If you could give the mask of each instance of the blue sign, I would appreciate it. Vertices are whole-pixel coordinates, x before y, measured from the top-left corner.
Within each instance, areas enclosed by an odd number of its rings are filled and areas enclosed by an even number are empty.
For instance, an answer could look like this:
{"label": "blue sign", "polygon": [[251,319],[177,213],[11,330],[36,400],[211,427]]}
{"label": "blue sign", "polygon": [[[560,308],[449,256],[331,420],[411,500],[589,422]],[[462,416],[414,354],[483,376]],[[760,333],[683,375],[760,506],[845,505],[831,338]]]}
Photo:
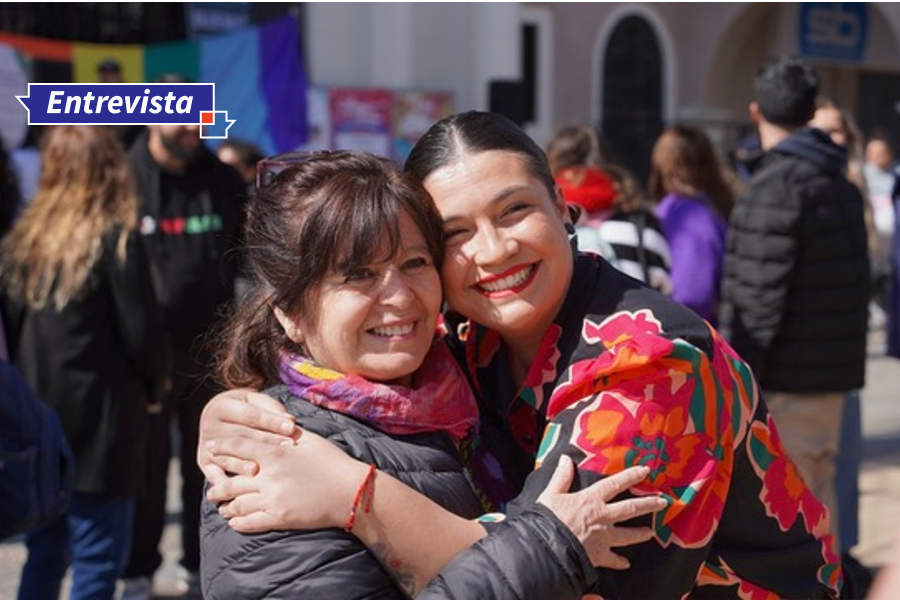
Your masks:
{"label": "blue sign", "polygon": [[[30,83],[27,96],[16,96],[29,112],[29,124],[47,125],[52,124],[134,125],[167,124],[201,125],[201,138],[213,137],[218,138],[227,137],[227,130],[236,121],[227,119],[227,111],[216,111],[214,104],[214,83],[188,84],[40,84]],[[224,135],[207,135],[204,131],[211,131],[217,120],[225,122]]]}
{"label": "blue sign", "polygon": [[855,61],[859,61],[863,58],[867,36],[867,5],[863,3],[832,3],[815,2],[800,4],[799,29],[800,54],[809,57]]}

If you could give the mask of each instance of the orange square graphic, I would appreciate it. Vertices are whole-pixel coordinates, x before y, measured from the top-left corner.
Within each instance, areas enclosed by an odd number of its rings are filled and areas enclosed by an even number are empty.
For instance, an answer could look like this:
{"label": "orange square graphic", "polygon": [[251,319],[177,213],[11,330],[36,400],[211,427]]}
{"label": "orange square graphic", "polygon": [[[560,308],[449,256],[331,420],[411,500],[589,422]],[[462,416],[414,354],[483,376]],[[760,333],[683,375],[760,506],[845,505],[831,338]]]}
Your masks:
{"label": "orange square graphic", "polygon": [[210,111],[201,112],[201,124],[214,124],[215,120],[214,113]]}

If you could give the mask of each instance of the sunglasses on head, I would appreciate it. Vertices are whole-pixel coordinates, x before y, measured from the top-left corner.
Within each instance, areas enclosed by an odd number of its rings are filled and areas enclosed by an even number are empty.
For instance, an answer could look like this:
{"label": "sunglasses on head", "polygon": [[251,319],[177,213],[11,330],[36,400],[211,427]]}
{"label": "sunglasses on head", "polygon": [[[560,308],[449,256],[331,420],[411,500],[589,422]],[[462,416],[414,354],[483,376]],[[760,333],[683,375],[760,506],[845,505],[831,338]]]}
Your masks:
{"label": "sunglasses on head", "polygon": [[312,151],[301,151],[289,152],[265,158],[257,162],[256,167],[256,188],[258,189],[267,185],[280,173],[291,166],[315,158],[326,157],[334,152],[330,150],[314,150]]}

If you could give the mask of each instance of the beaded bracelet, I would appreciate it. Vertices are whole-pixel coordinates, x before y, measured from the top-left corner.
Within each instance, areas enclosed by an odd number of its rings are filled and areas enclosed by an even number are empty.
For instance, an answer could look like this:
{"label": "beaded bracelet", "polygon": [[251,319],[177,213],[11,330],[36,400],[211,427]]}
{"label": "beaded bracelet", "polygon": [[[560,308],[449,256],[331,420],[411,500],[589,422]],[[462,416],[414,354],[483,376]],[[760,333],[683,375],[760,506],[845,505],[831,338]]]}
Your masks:
{"label": "beaded bracelet", "polygon": [[[376,466],[370,464],[366,474],[358,488],[352,505],[350,511],[349,517],[344,529],[348,534],[352,530],[360,504],[367,489],[374,480]],[[371,507],[372,493],[368,497],[364,510],[365,513],[369,513]]]}

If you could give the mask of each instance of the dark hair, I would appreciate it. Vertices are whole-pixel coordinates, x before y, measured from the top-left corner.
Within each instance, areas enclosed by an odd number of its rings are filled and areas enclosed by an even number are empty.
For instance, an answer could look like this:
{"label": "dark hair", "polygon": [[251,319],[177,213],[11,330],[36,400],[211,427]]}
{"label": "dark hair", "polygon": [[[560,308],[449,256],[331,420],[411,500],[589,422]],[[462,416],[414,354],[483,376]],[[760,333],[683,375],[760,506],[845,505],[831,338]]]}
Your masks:
{"label": "dark hair", "polygon": [[506,151],[520,155],[529,171],[545,185],[551,196],[555,195],[555,182],[544,152],[521,128],[508,118],[498,113],[470,111],[449,116],[432,125],[415,145],[406,161],[404,170],[422,182],[435,171],[456,162],[464,154],[491,151]]}
{"label": "dark hair", "polygon": [[256,191],[248,203],[244,233],[246,261],[252,282],[251,291],[239,301],[221,333],[217,359],[218,378],[228,387],[262,387],[278,382],[279,357],[286,350],[302,354],[302,349],[288,339],[271,309],[278,306],[286,315],[309,314],[312,296],[330,273],[342,273],[384,258],[375,254],[384,250],[378,240],[386,240],[389,256],[395,256],[400,249],[399,219],[404,211],[421,231],[437,266],[443,258],[442,221],[429,195],[419,183],[400,171],[393,161],[367,153],[348,151],[321,151],[310,153],[275,176],[271,181]]}
{"label": "dark hair", "polygon": [[115,59],[109,58],[105,58],[102,62],[98,64],[97,71],[100,72],[120,72],[121,70],[119,63]]}
{"label": "dark hair", "polygon": [[648,192],[653,201],[658,202],[669,193],[673,193],[695,197],[702,193],[707,195],[720,215],[727,220],[734,205],[733,193],[724,176],[712,142],[702,129],[688,125],[680,124],[669,128],[657,139],[652,152]]}
{"label": "dark hair", "polygon": [[559,129],[548,144],[546,152],[549,164],[553,173],[570,167],[581,166],[587,166],[602,167],[609,163],[613,162],[608,147],[600,133],[592,125],[571,125]]}
{"label": "dark hair", "polygon": [[801,58],[793,56],[780,58],[764,66],[757,75],[754,82],[755,99],[764,118],[769,122],[779,126],[795,128],[804,126],[814,115],[816,98],[818,94],[818,78],[813,68]]}
{"label": "dark hair", "polygon": [[891,151],[893,153],[894,144],[890,135],[881,127],[876,127],[869,136],[865,143],[875,142],[875,141],[884,143]]}

